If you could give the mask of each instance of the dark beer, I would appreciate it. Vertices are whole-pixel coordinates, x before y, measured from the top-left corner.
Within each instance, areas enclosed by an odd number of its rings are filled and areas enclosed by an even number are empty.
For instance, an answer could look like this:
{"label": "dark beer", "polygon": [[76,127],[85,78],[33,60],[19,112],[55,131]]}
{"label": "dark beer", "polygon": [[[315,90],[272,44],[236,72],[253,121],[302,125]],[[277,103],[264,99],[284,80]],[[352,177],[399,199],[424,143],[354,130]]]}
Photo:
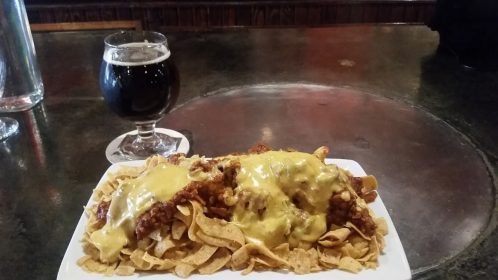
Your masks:
{"label": "dark beer", "polygon": [[[135,122],[154,121],[158,120],[171,110],[177,99],[179,94],[179,76],[176,67],[169,57],[170,51],[166,48],[149,47],[148,42],[142,43],[133,43],[121,46],[117,49],[111,49],[104,54],[104,60],[102,64],[100,75],[100,85],[103,97],[107,104],[118,116]],[[133,49],[120,48],[132,45]]]}

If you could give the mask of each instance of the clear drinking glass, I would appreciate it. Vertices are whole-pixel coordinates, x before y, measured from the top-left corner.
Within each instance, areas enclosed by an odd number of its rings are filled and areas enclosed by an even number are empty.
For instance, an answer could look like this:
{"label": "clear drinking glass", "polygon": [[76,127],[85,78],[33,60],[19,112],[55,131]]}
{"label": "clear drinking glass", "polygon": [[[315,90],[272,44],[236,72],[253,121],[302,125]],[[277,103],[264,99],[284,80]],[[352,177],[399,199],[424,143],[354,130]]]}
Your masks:
{"label": "clear drinking glass", "polygon": [[165,134],[155,133],[155,124],[169,112],[175,104],[179,94],[179,76],[176,66],[171,60],[166,37],[160,33],[144,31],[127,31],[113,34],[105,38],[105,50],[100,75],[100,87],[105,101],[112,111],[120,117],[133,122],[137,128],[137,133],[133,141],[123,141],[119,147],[119,151],[125,160],[132,160],[143,159],[153,155],[158,154],[166,157],[176,152],[176,141],[171,137]]}
{"label": "clear drinking glass", "polygon": [[4,52],[4,60],[6,64],[6,78],[3,96],[0,100],[0,112],[10,112],[23,111],[29,109],[39,103],[43,98],[44,88],[40,72],[37,61],[35,50],[25,7],[23,0],[0,0],[0,47]]}
{"label": "clear drinking glass", "polygon": [[[0,141],[10,136],[18,130],[18,122],[15,120],[11,118],[4,117],[0,117]],[[0,97],[1,99],[4,91],[6,76],[6,65],[2,49],[0,47]]]}

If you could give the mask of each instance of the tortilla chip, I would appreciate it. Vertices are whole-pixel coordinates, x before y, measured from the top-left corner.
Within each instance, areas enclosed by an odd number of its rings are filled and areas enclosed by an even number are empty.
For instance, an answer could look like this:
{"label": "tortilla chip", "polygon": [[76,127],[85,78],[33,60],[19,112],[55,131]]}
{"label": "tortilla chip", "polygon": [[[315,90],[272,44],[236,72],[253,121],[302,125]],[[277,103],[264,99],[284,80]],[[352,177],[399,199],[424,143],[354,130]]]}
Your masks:
{"label": "tortilla chip", "polygon": [[322,240],[317,242],[324,247],[331,247],[338,246],[338,247],[346,245],[345,244],[345,243],[341,241],[337,240],[333,241],[327,240]]}
{"label": "tortilla chip", "polygon": [[358,258],[364,257],[365,255],[369,250],[369,248],[364,248],[360,250],[359,249],[359,253]]}
{"label": "tortilla chip", "polygon": [[146,252],[145,253],[142,258],[144,261],[153,265],[162,265],[164,262],[165,261],[159,258],[157,258],[153,256],[152,256]]}
{"label": "tortilla chip", "polygon": [[191,226],[192,220],[193,219],[191,215],[185,215],[179,211],[175,213],[174,218],[175,218],[181,221],[185,224],[189,226]]}
{"label": "tortilla chip", "polygon": [[247,250],[246,246],[241,247],[239,250],[235,251],[232,255],[232,268],[236,270],[241,269],[242,269],[249,260],[250,252],[251,251]]}
{"label": "tortilla chip", "polygon": [[265,266],[263,267],[272,268],[276,268],[281,266],[281,263],[265,255],[258,255],[252,258],[255,260],[255,265],[258,264]]}
{"label": "tortilla chip", "polygon": [[[193,208],[192,209],[192,216],[184,216],[186,217],[190,217],[191,221],[189,223],[188,236],[190,240],[197,242],[199,242],[199,238],[197,237],[195,233],[199,230],[199,227],[196,221],[195,217],[199,215],[203,215],[203,207],[196,201],[193,200],[188,202],[192,203],[191,204]],[[178,215],[184,215],[179,212],[175,213]]]}
{"label": "tortilla chip", "polygon": [[330,265],[336,266],[338,265],[342,254],[340,253],[342,252],[333,249],[327,248],[323,248],[323,251],[318,251],[319,256],[319,260]]}
{"label": "tortilla chip", "polygon": [[179,211],[181,213],[185,216],[189,216],[191,215],[191,211],[189,207],[187,206],[189,205],[177,205],[176,207]]}
{"label": "tortilla chip", "polygon": [[153,241],[149,238],[145,238],[141,240],[138,240],[137,247],[138,245],[138,248],[145,250],[147,250],[147,248],[151,243]]}
{"label": "tortilla chip", "polygon": [[178,240],[180,239],[187,228],[187,226],[182,222],[178,221],[174,221],[172,225],[171,232],[173,239]]}
{"label": "tortilla chip", "polygon": [[98,266],[98,271],[99,273],[103,273],[109,266],[109,265],[104,263],[100,263],[99,268]]}
{"label": "tortilla chip", "polygon": [[252,253],[257,253],[268,256],[278,262],[282,265],[289,266],[289,263],[285,259],[281,258],[269,250],[266,246],[262,246],[258,244],[250,243],[243,246],[238,250],[233,253],[232,258],[232,266],[235,269],[241,269],[244,265],[249,259]]}
{"label": "tortilla chip", "polygon": [[204,263],[215,253],[218,248],[210,245],[203,245],[197,252],[193,254],[186,257],[186,258],[182,259],[182,263],[190,264],[196,266],[200,265]]}
{"label": "tortilla chip", "polygon": [[230,260],[231,256],[229,251],[225,248],[219,248],[213,256],[206,262],[199,267],[198,266],[198,270],[200,274],[211,274],[219,270],[225,266]]}
{"label": "tortilla chip", "polygon": [[86,254],[91,256],[93,260],[99,260],[100,258],[100,251],[92,244],[87,242],[83,242],[82,245],[83,249]]}
{"label": "tortilla chip", "polygon": [[340,259],[338,267],[339,269],[357,274],[358,273],[363,269],[363,267],[359,262],[354,259],[350,257],[344,257]]}
{"label": "tortilla chip", "polygon": [[110,195],[115,191],[115,188],[108,182],[107,182],[103,184],[98,188],[102,191],[103,195],[109,196]]}
{"label": "tortilla chip", "polygon": [[376,232],[375,236],[377,240],[379,246],[379,250],[381,251],[385,248],[386,244],[385,243],[385,239],[383,235],[379,232]]}
{"label": "tortilla chip", "polygon": [[120,252],[125,255],[131,255],[135,250],[128,247],[124,248],[120,251]]}
{"label": "tortilla chip", "polygon": [[359,258],[360,252],[359,250],[354,247],[349,243],[347,243],[343,248],[348,251],[348,253],[347,255],[355,259]]}
{"label": "tortilla chip", "polygon": [[144,256],[146,252],[142,249],[138,248],[140,249],[136,249],[130,256],[130,259],[134,264],[136,268],[143,270],[150,270],[153,266],[154,265],[145,261],[144,262],[143,256]]}
{"label": "tortilla chip", "polygon": [[120,265],[116,268],[115,272],[117,275],[124,276],[130,276],[134,274],[135,270],[135,268],[131,266]]}
{"label": "tortilla chip", "polygon": [[236,251],[242,246],[234,241],[233,241],[221,238],[211,236],[207,235],[201,230],[197,231],[196,236],[202,241],[210,245],[218,247],[225,247],[231,250],[232,251]]}
{"label": "tortilla chip", "polygon": [[242,275],[246,275],[250,273],[254,268],[255,264],[255,260],[254,259],[250,259],[249,266],[247,266],[247,267],[242,273]]}
{"label": "tortilla chip", "polygon": [[304,249],[299,248],[295,248],[289,255],[289,260],[290,266],[295,270],[293,271],[297,274],[305,274],[310,273],[311,269],[311,258]]}
{"label": "tortilla chip", "polygon": [[376,238],[377,237],[373,236],[371,241],[369,244],[369,251],[366,255],[359,259],[357,259],[357,261],[362,262],[373,261],[377,260],[378,256],[380,255],[379,246],[376,240]]}
{"label": "tortilla chip", "polygon": [[299,241],[298,247],[296,247],[302,249],[307,250],[311,249],[312,245],[312,243],[310,242],[303,241]]}
{"label": "tortilla chip", "polygon": [[371,238],[367,236],[362,232],[353,224],[351,222],[347,222],[345,226],[349,228],[352,228],[360,235],[365,239],[367,240],[371,240]]}
{"label": "tortilla chip", "polygon": [[135,167],[137,166],[132,166],[120,165],[118,169],[115,173],[109,174],[108,175],[109,178],[115,180],[119,178],[128,178],[137,177],[145,170],[144,166]]}
{"label": "tortilla chip", "polygon": [[243,233],[240,228],[233,224],[227,222],[223,220],[217,219],[216,218],[212,219],[206,217],[201,213],[196,216],[196,222],[203,232],[208,235],[226,239],[234,241],[243,246],[245,243],[245,237]]}
{"label": "tortilla chip", "polygon": [[78,266],[82,266],[85,262],[92,258],[90,255],[86,255],[82,257],[77,260],[77,264]]}
{"label": "tortilla chip", "polygon": [[195,269],[195,266],[188,264],[184,263],[180,263],[175,267],[174,271],[177,275],[183,278],[187,278]]}
{"label": "tortilla chip", "polygon": [[337,240],[342,242],[343,241],[351,234],[351,231],[347,228],[342,228],[334,230],[333,230],[326,233],[319,238],[319,240],[322,240],[327,239],[332,241]]}
{"label": "tortilla chip", "polygon": [[175,247],[176,245],[174,241],[172,240],[171,235],[167,235],[166,237],[159,241],[157,243],[154,248],[154,256],[160,258],[162,257],[167,250]]}
{"label": "tortilla chip", "polygon": [[333,231],[343,228],[342,226],[334,225],[336,224],[331,224],[329,231]]}
{"label": "tortilla chip", "polygon": [[284,243],[272,249],[271,251],[275,254],[281,258],[286,259],[288,256],[290,251],[289,247],[289,243]]}
{"label": "tortilla chip", "polygon": [[88,273],[92,273],[94,272],[90,270],[84,265],[80,267],[86,272]]}
{"label": "tortilla chip", "polygon": [[375,177],[371,175],[366,176],[360,177],[362,178],[363,184],[362,192],[365,193],[378,189],[378,185],[377,181]]}
{"label": "tortilla chip", "polygon": [[369,242],[356,233],[354,233],[349,236],[347,240],[351,243],[353,247],[354,247],[358,250],[361,250],[368,247]]}
{"label": "tortilla chip", "polygon": [[117,267],[117,262],[110,264],[105,271],[104,274],[105,277],[110,277],[114,275],[116,267]]}
{"label": "tortilla chip", "polygon": [[377,227],[376,231],[380,232],[383,235],[387,235],[388,233],[388,228],[386,220],[382,217],[377,217],[379,218],[375,218],[374,221],[377,226]]}
{"label": "tortilla chip", "polygon": [[321,270],[319,266],[318,257],[318,253],[316,249],[317,248],[312,248],[308,250],[307,253],[310,257],[311,267],[311,271],[317,271]]}
{"label": "tortilla chip", "polygon": [[377,259],[380,254],[379,246],[377,242],[376,236],[372,236],[371,242],[369,244],[369,252],[373,254],[370,258],[369,260],[372,261],[378,260]]}
{"label": "tortilla chip", "polygon": [[100,263],[99,262],[92,259],[88,259],[84,264],[85,267],[89,270],[93,272],[98,272],[99,267]]}
{"label": "tortilla chip", "polygon": [[324,162],[325,158],[329,152],[329,148],[324,146],[323,146],[319,148],[312,154],[316,157],[322,162]]}
{"label": "tortilla chip", "polygon": [[378,268],[378,263],[376,262],[365,262],[365,264],[364,264],[366,269],[371,269],[376,270],[377,266]]}
{"label": "tortilla chip", "polygon": [[163,239],[163,238],[167,236],[169,228],[169,226],[164,226],[163,228],[157,229],[151,232],[148,236],[151,240],[159,241]]}
{"label": "tortilla chip", "polygon": [[176,266],[178,262],[168,259],[164,259],[163,261],[162,259],[162,264],[160,264],[157,268],[156,266],[156,270],[168,270],[175,267]]}

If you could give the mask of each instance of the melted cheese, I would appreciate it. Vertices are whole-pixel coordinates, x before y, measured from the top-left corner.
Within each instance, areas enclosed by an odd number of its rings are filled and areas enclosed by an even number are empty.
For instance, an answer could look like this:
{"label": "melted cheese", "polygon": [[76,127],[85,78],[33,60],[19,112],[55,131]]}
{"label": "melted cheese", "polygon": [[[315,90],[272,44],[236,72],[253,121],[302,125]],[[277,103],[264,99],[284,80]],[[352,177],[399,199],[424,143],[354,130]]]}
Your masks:
{"label": "melted cheese", "polygon": [[213,178],[219,171],[215,168],[209,173],[199,172],[190,172],[189,170],[192,160],[183,160],[179,166],[168,163],[162,163],[154,167],[135,179],[124,180],[112,195],[112,199],[107,216],[107,223],[103,228],[92,233],[90,239],[95,246],[100,250],[100,259],[104,261],[113,262],[117,260],[120,250],[133,238],[137,217],[149,209],[155,203],[159,201],[168,201],[179,191],[193,181],[200,181]]}
{"label": "melted cheese", "polygon": [[333,192],[338,192],[347,189],[347,176],[336,165],[326,165],[314,155],[297,152],[270,151],[262,154],[239,157],[241,168],[236,178],[238,186],[236,192],[239,196],[239,202],[234,207],[231,221],[241,228],[249,242],[263,244],[270,248],[289,241],[291,247],[297,247],[300,241],[314,242],[327,230],[326,223],[326,212],[329,204],[328,200]]}
{"label": "melted cheese", "polygon": [[[249,242],[263,244],[270,248],[289,241],[291,247],[297,247],[301,241],[314,242],[326,231],[326,214],[329,204],[328,200],[333,192],[339,192],[348,189],[348,179],[346,173],[335,165],[325,165],[317,156],[305,153],[295,152],[272,151],[257,155],[230,156],[219,158],[221,166],[230,165],[230,161],[239,161],[241,167],[236,177],[237,185],[235,192],[238,197],[238,202],[233,208],[231,222],[241,228]],[[194,172],[189,171],[191,164],[200,158],[182,160],[179,166],[168,163],[162,163],[150,169],[134,179],[124,180],[113,194],[107,217],[107,223],[103,228],[92,233],[90,240],[100,251],[100,260],[111,262],[117,261],[120,252],[134,237],[137,217],[149,209],[156,202],[169,200],[179,191],[193,181],[213,179],[220,172],[216,167],[208,173],[198,171]],[[342,193],[343,199],[348,200],[349,194]]]}

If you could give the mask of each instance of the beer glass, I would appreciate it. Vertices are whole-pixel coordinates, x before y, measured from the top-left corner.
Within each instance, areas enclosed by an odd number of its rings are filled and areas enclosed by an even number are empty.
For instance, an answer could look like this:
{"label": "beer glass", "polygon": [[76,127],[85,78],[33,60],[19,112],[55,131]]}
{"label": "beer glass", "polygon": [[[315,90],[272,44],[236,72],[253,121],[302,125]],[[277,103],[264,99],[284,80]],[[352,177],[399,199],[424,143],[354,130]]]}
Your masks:
{"label": "beer glass", "polygon": [[137,131],[134,141],[123,141],[119,147],[119,152],[125,160],[133,160],[144,159],[155,154],[167,157],[171,154],[176,152],[176,141],[171,137],[165,134],[155,133],[155,123],[172,109],[179,95],[179,75],[176,67],[170,58],[170,52],[165,36],[159,33],[144,31],[127,31],[109,35],[105,40],[105,48],[100,75],[100,86],[103,97],[109,108],[121,118],[131,121],[136,125]]}
{"label": "beer glass", "polygon": [[[10,118],[4,117],[0,117],[0,141],[10,136],[18,130],[18,122],[15,120]],[[1,99],[4,91],[6,75],[7,70],[5,60],[4,58],[2,49],[0,47],[0,99]]]}

